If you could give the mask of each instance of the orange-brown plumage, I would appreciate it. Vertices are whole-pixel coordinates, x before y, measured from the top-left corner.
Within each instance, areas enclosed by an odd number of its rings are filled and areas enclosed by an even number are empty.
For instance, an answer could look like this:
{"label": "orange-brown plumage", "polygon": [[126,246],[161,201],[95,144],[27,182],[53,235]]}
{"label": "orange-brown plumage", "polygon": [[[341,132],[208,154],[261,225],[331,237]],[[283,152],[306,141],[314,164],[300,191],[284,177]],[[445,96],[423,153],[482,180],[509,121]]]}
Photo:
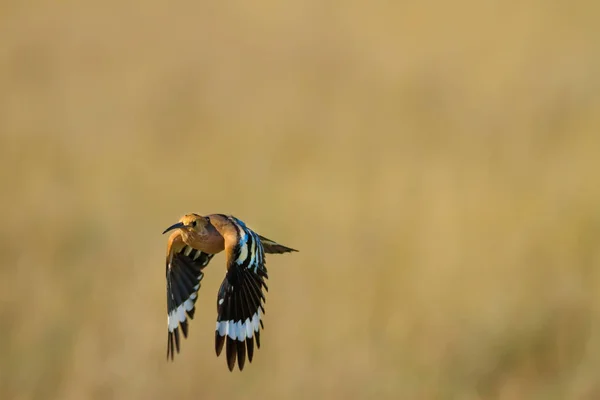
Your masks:
{"label": "orange-brown plumage", "polygon": [[202,216],[195,214],[186,214],[175,224],[168,228],[163,233],[174,230],[168,238],[166,264],[167,286],[168,340],[167,357],[173,359],[175,350],[179,352],[180,343],[179,328],[187,338],[188,318],[192,320],[195,310],[195,302],[203,275],[203,271],[214,255],[224,250],[226,254],[226,274],[218,295],[217,308],[218,314],[215,335],[215,348],[218,356],[226,343],[228,369],[233,370],[237,358],[239,370],[243,369],[247,350],[248,358],[251,363],[254,352],[254,343],[260,348],[260,331],[264,309],[267,273],[264,257],[265,253],[278,254],[297,251],[259,235],[246,226],[242,221],[232,216],[217,214]]}

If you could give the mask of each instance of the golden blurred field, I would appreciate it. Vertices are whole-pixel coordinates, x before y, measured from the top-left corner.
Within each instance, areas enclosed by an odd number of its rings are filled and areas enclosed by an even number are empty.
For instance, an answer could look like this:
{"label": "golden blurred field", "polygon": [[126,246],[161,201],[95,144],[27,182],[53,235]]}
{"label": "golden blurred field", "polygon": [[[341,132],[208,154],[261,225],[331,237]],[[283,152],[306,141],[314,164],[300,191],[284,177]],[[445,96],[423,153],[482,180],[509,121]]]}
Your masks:
{"label": "golden blurred field", "polygon": [[[478,1],[372,2],[342,1],[193,3],[110,2],[5,2],[0,5],[0,175],[2,186],[0,297],[0,400],[57,399],[427,399],[600,399],[600,4],[596,1]],[[262,234],[301,252],[267,257],[270,278],[262,346],[243,373],[227,371],[225,358],[214,355],[216,293],[225,272],[224,255],[217,255],[207,269],[190,334],[174,364],[166,363],[165,237],[160,233],[186,212],[235,214]]]}

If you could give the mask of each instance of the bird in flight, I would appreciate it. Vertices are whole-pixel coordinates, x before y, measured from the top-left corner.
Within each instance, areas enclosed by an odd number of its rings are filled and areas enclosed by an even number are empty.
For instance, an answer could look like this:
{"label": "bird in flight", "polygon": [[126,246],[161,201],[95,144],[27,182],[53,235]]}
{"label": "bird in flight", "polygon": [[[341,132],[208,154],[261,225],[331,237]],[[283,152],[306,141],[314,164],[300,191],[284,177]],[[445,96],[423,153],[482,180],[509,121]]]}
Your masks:
{"label": "bird in flight", "polygon": [[248,361],[252,362],[254,351],[254,342],[260,349],[260,328],[264,329],[262,318],[265,300],[264,292],[269,291],[265,282],[268,277],[265,262],[265,252],[278,254],[298,251],[277,243],[258,234],[246,226],[244,222],[231,215],[217,214],[202,216],[193,213],[184,215],[179,221],[165,230],[163,234],[172,231],[167,243],[166,271],[168,327],[167,358],[173,360],[175,349],[179,354],[180,346],[179,328],[186,339],[188,332],[188,318],[193,320],[198,292],[204,275],[203,271],[215,254],[225,250],[226,258],[226,273],[217,295],[217,316],[215,336],[215,349],[218,358],[225,344],[228,369],[233,371],[237,357],[239,371],[243,370],[247,353]]}

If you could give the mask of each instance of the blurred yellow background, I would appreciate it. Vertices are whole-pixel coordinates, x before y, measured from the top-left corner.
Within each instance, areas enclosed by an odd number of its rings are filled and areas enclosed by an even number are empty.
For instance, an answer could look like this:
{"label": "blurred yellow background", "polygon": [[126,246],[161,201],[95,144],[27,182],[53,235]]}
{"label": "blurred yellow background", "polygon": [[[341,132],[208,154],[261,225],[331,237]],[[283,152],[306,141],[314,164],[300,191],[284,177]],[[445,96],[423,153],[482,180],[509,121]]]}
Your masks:
{"label": "blurred yellow background", "polygon": [[[600,4],[596,1],[476,1],[372,2],[344,1],[187,3],[113,1],[93,2],[8,1],[0,5],[0,91],[1,263],[0,399],[355,399],[600,399]],[[293,254],[268,256],[269,283],[261,348],[242,373],[229,373],[224,356],[214,356],[216,293],[225,272],[224,254],[215,257],[207,270],[188,337],[174,363],[166,363],[165,237],[160,232],[187,212],[234,214],[265,236],[301,251]]]}

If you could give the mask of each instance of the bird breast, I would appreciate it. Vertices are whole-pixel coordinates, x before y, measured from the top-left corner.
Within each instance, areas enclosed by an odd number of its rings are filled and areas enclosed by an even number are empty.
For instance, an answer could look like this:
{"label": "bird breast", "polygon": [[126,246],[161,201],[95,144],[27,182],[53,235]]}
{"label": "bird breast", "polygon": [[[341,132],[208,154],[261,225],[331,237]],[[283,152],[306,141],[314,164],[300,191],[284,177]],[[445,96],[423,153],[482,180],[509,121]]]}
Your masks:
{"label": "bird breast", "polygon": [[194,232],[193,234],[189,234],[187,238],[184,238],[188,245],[197,249],[203,252],[211,254],[215,254],[221,252],[224,248],[224,238],[216,231],[212,230],[208,230],[208,231],[201,233]]}

